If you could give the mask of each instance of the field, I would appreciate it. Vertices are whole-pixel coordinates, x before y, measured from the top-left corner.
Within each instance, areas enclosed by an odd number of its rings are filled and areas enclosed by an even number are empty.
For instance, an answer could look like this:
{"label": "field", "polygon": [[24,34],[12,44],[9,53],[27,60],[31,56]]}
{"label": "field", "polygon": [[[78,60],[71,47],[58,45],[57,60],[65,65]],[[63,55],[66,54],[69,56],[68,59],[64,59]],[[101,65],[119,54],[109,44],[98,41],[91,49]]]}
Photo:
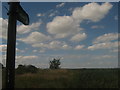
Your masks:
{"label": "field", "polygon": [[[17,74],[15,78],[15,87],[18,88],[118,88],[118,69],[60,69],[56,70],[44,69],[39,69],[39,71],[38,72],[34,74],[30,73],[21,74]],[[3,79],[3,88],[5,83],[4,80],[4,76]]]}

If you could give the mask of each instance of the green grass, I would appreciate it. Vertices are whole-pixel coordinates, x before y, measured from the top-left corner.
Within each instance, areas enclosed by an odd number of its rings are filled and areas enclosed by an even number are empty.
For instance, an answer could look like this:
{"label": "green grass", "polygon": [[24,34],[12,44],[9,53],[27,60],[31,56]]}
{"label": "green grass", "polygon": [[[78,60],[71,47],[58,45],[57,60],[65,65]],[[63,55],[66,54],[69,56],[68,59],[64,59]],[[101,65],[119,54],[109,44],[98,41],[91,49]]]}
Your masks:
{"label": "green grass", "polygon": [[16,75],[15,80],[15,87],[18,88],[118,88],[118,70],[116,69],[73,69],[75,70],[69,69],[65,69],[53,70],[47,69],[43,70],[39,69],[39,71],[35,74],[27,73],[19,75]]}

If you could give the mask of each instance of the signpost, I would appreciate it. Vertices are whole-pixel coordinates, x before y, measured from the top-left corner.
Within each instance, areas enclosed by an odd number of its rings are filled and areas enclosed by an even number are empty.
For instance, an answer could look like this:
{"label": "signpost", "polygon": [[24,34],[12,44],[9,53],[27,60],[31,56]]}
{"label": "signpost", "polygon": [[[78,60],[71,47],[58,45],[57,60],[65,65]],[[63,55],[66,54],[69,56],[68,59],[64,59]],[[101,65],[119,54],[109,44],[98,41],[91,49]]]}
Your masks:
{"label": "signpost", "polygon": [[16,51],[15,52],[16,48],[16,24],[17,20],[18,20],[24,24],[27,25],[29,24],[29,18],[27,14],[22,8],[20,5],[20,2],[9,2],[9,11],[8,16],[9,14],[8,27],[8,36],[7,45],[7,49],[6,64],[6,88],[12,88],[12,90],[14,89],[15,81],[15,57],[16,53],[15,55]]}

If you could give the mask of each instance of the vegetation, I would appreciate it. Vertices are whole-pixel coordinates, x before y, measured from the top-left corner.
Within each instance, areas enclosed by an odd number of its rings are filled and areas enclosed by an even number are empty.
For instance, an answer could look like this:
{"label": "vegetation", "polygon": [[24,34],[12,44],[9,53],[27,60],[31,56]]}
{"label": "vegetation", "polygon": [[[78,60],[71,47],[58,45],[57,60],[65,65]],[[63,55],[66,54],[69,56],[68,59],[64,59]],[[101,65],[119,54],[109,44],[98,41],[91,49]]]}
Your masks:
{"label": "vegetation", "polygon": [[54,58],[51,62],[50,60],[50,69],[59,69],[60,68],[59,65],[61,64],[60,59],[61,58],[56,59],[58,58]]}
{"label": "vegetation", "polygon": [[[18,88],[118,88],[118,69],[37,69],[39,70],[35,73],[32,73],[28,72],[21,74],[16,74],[15,81],[15,87]],[[4,86],[4,82],[3,83],[3,88]],[[5,78],[4,76],[3,74],[3,78]],[[4,79],[2,80],[4,81]],[[17,72],[17,69],[16,70]]]}
{"label": "vegetation", "polygon": [[16,70],[16,74],[20,74],[29,73],[37,73],[38,69],[38,68],[32,65],[19,65],[17,69]]}

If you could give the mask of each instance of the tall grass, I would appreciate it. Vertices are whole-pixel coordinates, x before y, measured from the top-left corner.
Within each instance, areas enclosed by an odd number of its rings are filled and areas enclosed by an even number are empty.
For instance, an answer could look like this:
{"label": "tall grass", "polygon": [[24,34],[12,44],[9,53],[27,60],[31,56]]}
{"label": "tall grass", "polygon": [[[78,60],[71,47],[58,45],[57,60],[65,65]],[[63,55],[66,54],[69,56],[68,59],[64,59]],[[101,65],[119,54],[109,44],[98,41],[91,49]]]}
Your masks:
{"label": "tall grass", "polygon": [[15,87],[18,88],[117,88],[118,86],[118,70],[116,69],[79,69],[73,70],[63,69],[53,70],[47,69],[43,70],[39,69],[39,70],[36,74],[28,73],[22,74],[20,75],[16,75],[15,80]]}

